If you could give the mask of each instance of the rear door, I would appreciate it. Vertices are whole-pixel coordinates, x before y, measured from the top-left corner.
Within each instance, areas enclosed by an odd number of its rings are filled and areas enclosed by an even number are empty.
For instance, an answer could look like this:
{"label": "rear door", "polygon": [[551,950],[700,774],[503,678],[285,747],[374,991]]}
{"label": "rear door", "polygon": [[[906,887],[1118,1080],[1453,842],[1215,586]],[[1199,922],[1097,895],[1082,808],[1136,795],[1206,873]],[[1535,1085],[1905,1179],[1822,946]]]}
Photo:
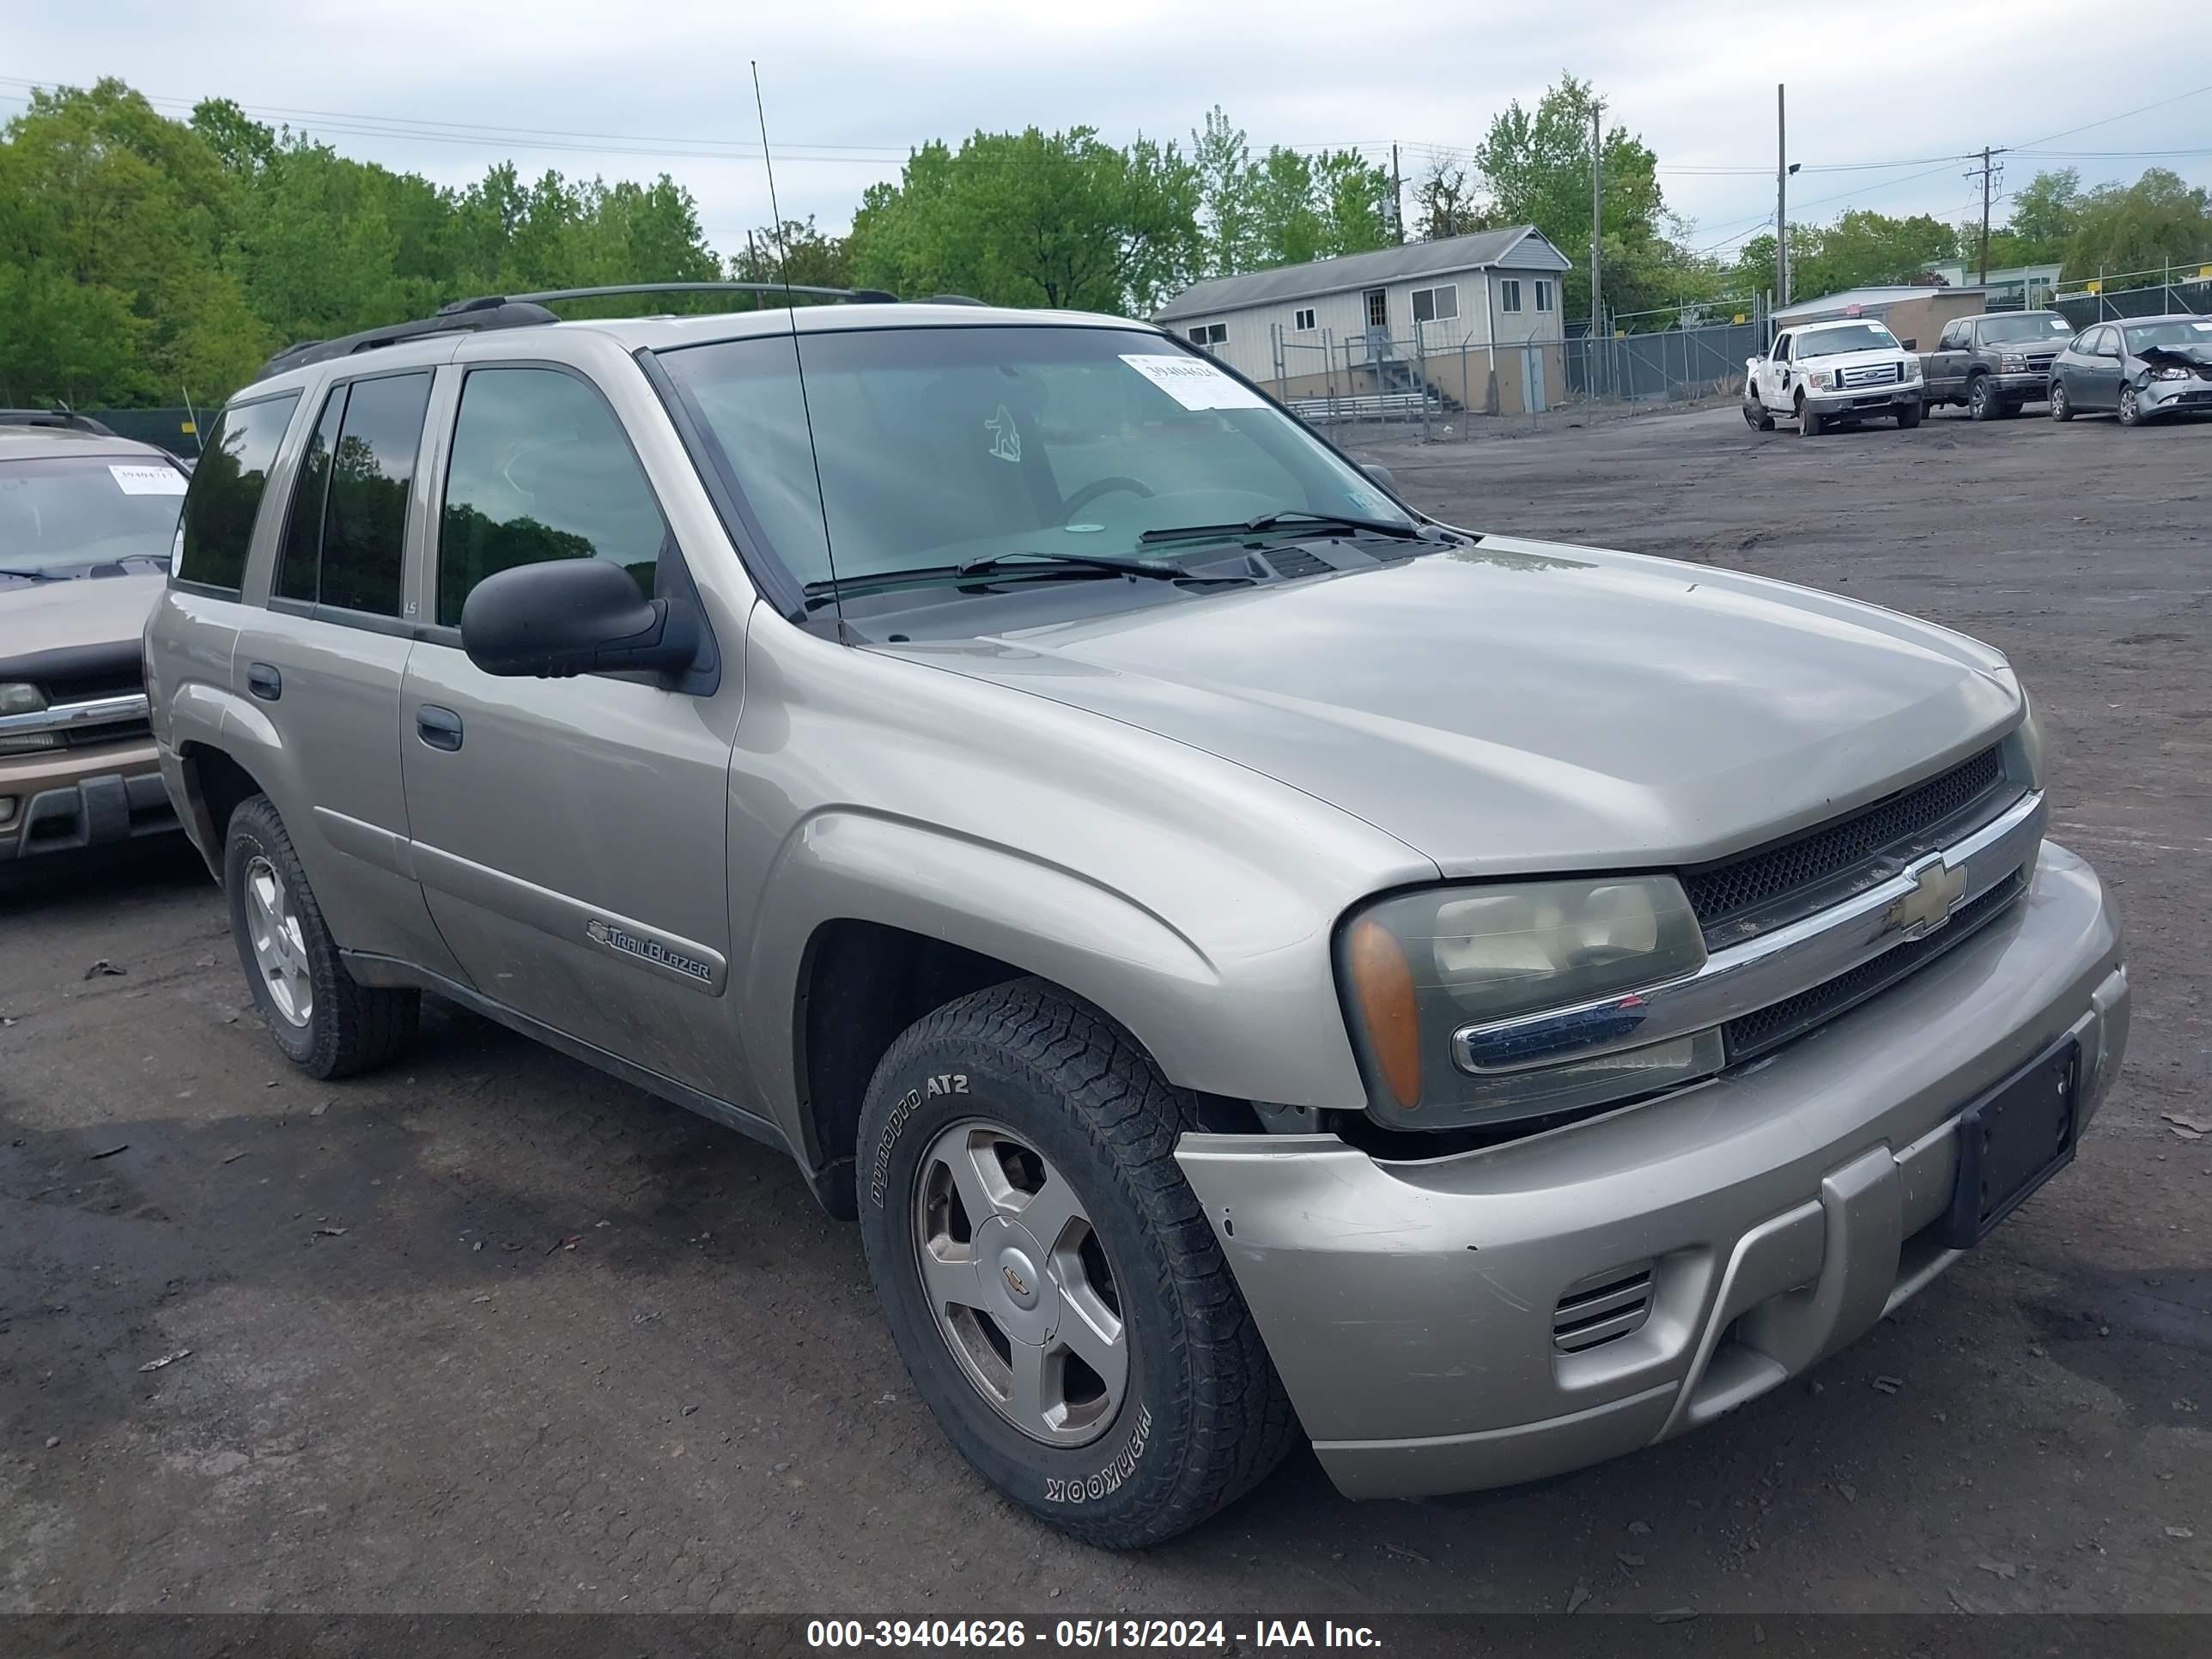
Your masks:
{"label": "rear door", "polygon": [[[470,591],[493,573],[537,561],[589,556],[618,562],[649,595],[689,581],[652,479],[607,394],[579,368],[550,362],[453,368],[453,407],[422,626],[406,671],[400,743],[416,869],[441,932],[481,994],[555,1032],[708,1093],[727,1097],[736,1077],[736,1028],[726,999],[731,951],[726,840],[730,763],[743,691],[742,640],[721,640],[720,684],[693,693],[635,674],[596,674],[563,679],[494,677],[475,667],[461,647],[459,624]],[[639,423],[664,419],[626,360],[613,367],[638,383],[617,387]]]}
{"label": "rear door", "polygon": [[400,686],[411,647],[406,552],[410,530],[425,514],[418,488],[432,369],[422,368],[336,381],[326,389],[287,477],[290,484],[264,609],[247,611],[233,660],[233,692],[273,727],[278,759],[264,781],[270,789],[335,938],[345,951],[399,959],[451,975],[457,966],[438,936],[406,860],[407,822],[400,763]]}
{"label": "rear door", "polygon": [[2077,408],[2107,410],[2117,407],[2121,375],[2118,330],[2107,323],[2093,329],[2085,339],[2083,359],[2074,379],[2075,399]]}

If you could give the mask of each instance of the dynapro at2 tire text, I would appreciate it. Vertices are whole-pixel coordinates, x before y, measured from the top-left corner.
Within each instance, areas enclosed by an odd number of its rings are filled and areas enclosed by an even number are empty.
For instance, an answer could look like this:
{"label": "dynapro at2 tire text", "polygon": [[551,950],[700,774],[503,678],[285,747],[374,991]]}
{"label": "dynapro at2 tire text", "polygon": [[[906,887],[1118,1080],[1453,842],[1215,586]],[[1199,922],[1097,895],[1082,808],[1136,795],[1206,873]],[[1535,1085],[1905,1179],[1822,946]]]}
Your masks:
{"label": "dynapro at2 tire text", "polygon": [[[1092,1010],[1037,981],[1018,981],[969,994],[924,1018],[894,1042],[872,1080],[859,1126],[857,1170],[860,1223],[869,1268],[898,1348],[920,1392],[954,1446],[1006,1497],[1083,1540],[1115,1549],[1148,1547],[1196,1525],[1261,1480],[1294,1441],[1296,1419],[1212,1230],[1172,1157],[1178,1136],[1194,1121],[1195,1102],[1166,1083],[1125,1032]],[[957,1255],[965,1209],[948,1203],[946,1146],[995,1147],[1007,1165],[987,1165],[990,1182],[1012,1170],[1011,1201],[998,1221],[964,1224],[988,1293],[1005,1284],[1033,1298],[1038,1254],[1025,1243],[1003,1257],[973,1244],[989,1227],[1019,1223],[1022,1180],[1066,1182],[1060,1205],[1079,1204],[1080,1219],[1063,1237],[1087,1237],[1103,1255],[1042,1249],[1054,1263],[1048,1297],[1090,1295],[1067,1275],[1109,1283],[1124,1350],[1118,1400],[1078,1444],[1054,1444],[1017,1426],[1015,1413],[988,1395],[976,1372],[1007,1354],[1024,1312],[985,1325],[925,1286],[924,1251],[941,1272],[933,1228]],[[955,1351],[981,1328],[994,1346]]]}

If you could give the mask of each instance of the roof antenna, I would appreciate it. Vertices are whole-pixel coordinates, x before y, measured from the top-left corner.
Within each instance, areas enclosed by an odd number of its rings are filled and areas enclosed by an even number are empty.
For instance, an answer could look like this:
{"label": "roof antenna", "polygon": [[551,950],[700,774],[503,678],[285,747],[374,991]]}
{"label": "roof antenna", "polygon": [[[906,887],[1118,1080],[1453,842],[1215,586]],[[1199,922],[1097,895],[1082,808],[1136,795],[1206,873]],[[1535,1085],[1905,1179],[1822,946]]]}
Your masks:
{"label": "roof antenna", "polygon": [[757,59],[749,61],[754,86],[778,257],[780,277],[784,291],[796,373],[823,521],[825,558],[829,566],[830,592],[837,619],[837,635],[841,643],[854,643],[846,626],[835,565],[826,497],[804,378],[803,358],[789,270],[788,247],[776,195]]}

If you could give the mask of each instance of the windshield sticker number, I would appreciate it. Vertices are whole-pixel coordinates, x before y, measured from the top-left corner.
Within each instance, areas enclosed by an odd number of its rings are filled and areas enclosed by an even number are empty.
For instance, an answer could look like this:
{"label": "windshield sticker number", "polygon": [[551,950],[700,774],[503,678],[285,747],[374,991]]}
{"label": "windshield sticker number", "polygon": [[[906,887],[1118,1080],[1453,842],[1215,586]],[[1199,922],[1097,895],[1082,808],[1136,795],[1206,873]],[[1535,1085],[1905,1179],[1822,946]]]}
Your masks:
{"label": "windshield sticker number", "polygon": [[1264,398],[1227,375],[1213,364],[1192,357],[1157,354],[1121,354],[1121,361],[1160,387],[1186,410],[1198,410],[1266,407]]}
{"label": "windshield sticker number", "polygon": [[994,434],[989,453],[994,458],[1018,465],[1021,459],[1021,443],[1019,432],[1015,419],[1006,404],[998,407],[995,416],[984,422],[985,429]]}
{"label": "windshield sticker number", "polygon": [[132,495],[182,495],[185,494],[187,480],[173,468],[166,465],[111,465],[107,467],[118,487],[124,494]]}

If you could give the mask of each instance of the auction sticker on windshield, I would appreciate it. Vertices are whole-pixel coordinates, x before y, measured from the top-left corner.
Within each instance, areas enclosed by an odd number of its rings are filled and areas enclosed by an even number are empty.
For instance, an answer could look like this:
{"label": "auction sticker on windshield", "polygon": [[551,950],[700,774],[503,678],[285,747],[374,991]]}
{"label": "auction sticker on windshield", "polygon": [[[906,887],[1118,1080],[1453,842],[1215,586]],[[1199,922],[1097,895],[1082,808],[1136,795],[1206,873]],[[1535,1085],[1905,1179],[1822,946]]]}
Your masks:
{"label": "auction sticker on windshield", "polygon": [[1158,386],[1183,407],[1192,410],[1266,407],[1265,400],[1258,394],[1230,377],[1212,363],[1194,357],[1154,354],[1122,354],[1121,360]]}
{"label": "auction sticker on windshield", "polygon": [[123,465],[111,464],[108,469],[122,493],[133,495],[184,495],[186,492],[187,479],[173,468],[166,465]]}

